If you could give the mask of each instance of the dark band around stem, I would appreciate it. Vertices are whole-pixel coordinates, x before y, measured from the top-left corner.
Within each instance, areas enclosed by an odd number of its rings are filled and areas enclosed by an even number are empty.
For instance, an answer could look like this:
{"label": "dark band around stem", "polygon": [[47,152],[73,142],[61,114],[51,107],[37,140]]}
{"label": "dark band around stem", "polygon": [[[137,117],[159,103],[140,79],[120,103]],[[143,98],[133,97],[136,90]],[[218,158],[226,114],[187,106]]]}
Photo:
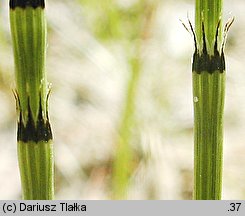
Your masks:
{"label": "dark band around stem", "polygon": [[47,142],[51,140],[52,140],[52,133],[50,124],[48,116],[48,113],[46,113],[46,120],[43,114],[43,110],[42,108],[41,101],[40,99],[39,111],[37,120],[35,122],[31,111],[29,100],[28,103],[28,115],[26,124],[23,120],[21,108],[19,114],[18,126],[17,137],[17,141],[21,141],[25,143],[32,141],[36,143],[43,141]]}
{"label": "dark band around stem", "polygon": [[9,5],[11,9],[15,9],[17,7],[25,8],[29,6],[30,7],[34,8],[34,9],[39,7],[44,8],[45,8],[45,0],[10,0]]}
{"label": "dark band around stem", "polygon": [[219,21],[217,26],[215,38],[215,41],[213,49],[214,51],[212,55],[207,52],[206,36],[205,32],[204,23],[202,23],[202,34],[203,46],[201,51],[197,49],[196,39],[195,42],[195,52],[193,56],[193,58],[192,71],[197,73],[199,74],[202,72],[206,71],[211,74],[215,72],[216,71],[220,71],[218,72],[223,73],[225,70],[225,64],[224,51],[225,50],[221,49],[221,53],[218,49],[218,37],[220,25],[220,21]]}

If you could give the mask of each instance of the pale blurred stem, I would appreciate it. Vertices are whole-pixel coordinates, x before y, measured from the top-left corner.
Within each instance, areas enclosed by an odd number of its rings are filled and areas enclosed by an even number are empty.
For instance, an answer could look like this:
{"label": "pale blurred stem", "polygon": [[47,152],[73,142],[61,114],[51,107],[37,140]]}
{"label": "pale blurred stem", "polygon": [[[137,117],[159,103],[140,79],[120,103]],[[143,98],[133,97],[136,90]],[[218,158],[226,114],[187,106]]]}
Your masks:
{"label": "pale blurred stem", "polygon": [[[21,180],[23,199],[32,200],[46,200],[53,199],[54,195],[54,164],[53,153],[52,134],[48,117],[48,92],[49,92],[45,67],[47,42],[46,41],[46,21],[45,17],[43,1],[34,1],[41,4],[32,8],[32,1],[11,1],[10,7],[10,21],[13,45],[15,64],[16,86],[15,94],[17,102],[17,111],[19,116],[18,121],[18,156]],[[22,6],[25,2],[29,6]]]}
{"label": "pale blurred stem", "polygon": [[[112,197],[115,199],[127,199],[127,190],[130,178],[133,172],[133,163],[134,155],[132,147],[130,143],[135,121],[134,120],[135,104],[138,85],[139,79],[140,79],[142,62],[141,51],[143,45],[147,40],[150,34],[150,30],[152,22],[154,17],[154,13],[158,3],[158,0],[150,3],[146,0],[142,0],[142,4],[145,4],[145,12],[143,17],[144,21],[143,26],[141,32],[138,32],[139,38],[141,40],[134,41],[134,56],[129,57],[130,74],[131,74],[127,87],[126,96],[123,113],[122,116],[122,120],[119,129],[119,137],[117,141],[117,145],[114,164],[113,163],[112,181],[113,193]],[[128,51],[133,48],[128,47]]]}
{"label": "pale blurred stem", "polygon": [[[223,140],[223,116],[224,108],[225,86],[225,63],[222,45],[222,31],[221,22],[223,0],[196,0],[196,15],[195,30],[197,41],[193,64],[193,89],[194,111],[194,140],[195,144],[194,151],[194,199],[201,200],[216,200],[221,199],[222,187]],[[218,37],[216,38],[216,33],[218,27]],[[215,47],[215,40],[217,39],[217,47]],[[220,23],[219,28],[218,26],[219,21]]]}
{"label": "pale blurred stem", "polygon": [[116,155],[113,168],[113,199],[124,199],[127,197],[126,193],[129,180],[130,176],[132,173],[132,161],[133,157],[132,148],[130,144],[131,133],[134,124],[134,120],[135,100],[138,82],[140,75],[140,68],[141,64],[140,62],[140,58],[135,58],[129,60],[131,72],[131,77],[128,84],[126,95],[125,105],[122,116],[122,121],[119,130],[119,137],[117,143]]}

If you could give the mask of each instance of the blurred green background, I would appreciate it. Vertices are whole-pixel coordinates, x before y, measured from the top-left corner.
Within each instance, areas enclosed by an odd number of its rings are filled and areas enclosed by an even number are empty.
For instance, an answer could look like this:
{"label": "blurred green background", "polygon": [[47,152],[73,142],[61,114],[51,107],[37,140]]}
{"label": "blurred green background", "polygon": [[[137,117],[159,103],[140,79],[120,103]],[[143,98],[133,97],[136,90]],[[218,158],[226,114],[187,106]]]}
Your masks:
{"label": "blurred green background", "polygon": [[[193,40],[183,27],[179,19],[187,20],[187,13],[192,22],[194,15],[194,0],[165,1],[157,0],[62,0],[48,0],[46,4],[48,25],[48,46],[47,69],[49,80],[52,84],[52,91],[50,99],[50,117],[54,135],[56,170],[56,199],[111,199],[113,191],[113,165],[116,159],[119,140],[128,143],[131,165],[129,182],[127,189],[128,199],[191,199],[193,183],[193,120],[191,66],[191,59],[193,51]],[[225,20],[234,15],[235,22],[230,30],[226,49],[227,81],[225,116],[223,199],[245,199],[245,99],[245,78],[244,69],[245,45],[243,41],[245,34],[245,0],[225,0],[224,9]],[[0,199],[21,199],[21,191],[16,149],[16,122],[15,103],[12,91],[14,87],[14,68],[8,14],[8,0],[0,2]]]}

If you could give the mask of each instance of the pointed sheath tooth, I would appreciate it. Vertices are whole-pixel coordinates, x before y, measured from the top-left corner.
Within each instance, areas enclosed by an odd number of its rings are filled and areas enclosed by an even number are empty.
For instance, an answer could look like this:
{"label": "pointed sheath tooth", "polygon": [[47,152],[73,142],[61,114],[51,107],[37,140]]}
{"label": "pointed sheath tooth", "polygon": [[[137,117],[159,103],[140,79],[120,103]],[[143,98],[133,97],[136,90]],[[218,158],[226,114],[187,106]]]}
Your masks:
{"label": "pointed sheath tooth", "polygon": [[47,79],[45,70],[46,54],[46,22],[44,10],[44,0],[10,0],[10,20],[15,60],[16,86],[16,91],[17,107],[19,118],[18,125],[17,140],[24,143],[33,142],[35,143],[52,141],[52,134],[50,124],[48,119],[47,96],[48,92],[47,87]]}
{"label": "pointed sheath tooth", "polygon": [[45,0],[10,0],[9,5],[11,9],[15,9],[16,7],[27,8],[25,7],[30,7],[34,8],[34,9],[39,7],[44,8],[45,6]]}
{"label": "pointed sheath tooth", "polygon": [[197,73],[199,74],[205,71],[206,71],[211,74],[215,72],[216,71],[220,71],[218,72],[223,73],[225,70],[225,60],[223,51],[222,49],[221,54],[218,49],[218,34],[220,26],[219,22],[216,31],[215,41],[213,49],[213,54],[209,54],[207,51],[206,39],[207,40],[204,27],[204,24],[202,24],[203,47],[201,51],[198,51],[196,48],[193,57],[192,71]]}
{"label": "pointed sheath tooth", "polygon": [[29,101],[28,103],[28,116],[26,124],[23,121],[21,111],[20,114],[18,124],[17,141],[20,141],[24,143],[31,142],[37,143],[42,142],[47,142],[51,140],[52,140],[52,132],[50,124],[48,119],[45,120],[42,113],[43,113],[42,109],[41,100],[40,98],[39,112],[37,121],[35,123],[31,110]]}
{"label": "pointed sheath tooth", "polygon": [[10,12],[10,23],[15,63],[16,90],[14,91],[17,105],[18,120],[17,143],[17,148],[23,199],[28,200],[50,200],[54,199],[54,159],[51,127],[48,118],[48,107],[47,102],[49,91],[47,81],[47,77],[45,69],[47,44],[46,40],[47,28],[44,8],[45,4],[45,0],[9,0]]}

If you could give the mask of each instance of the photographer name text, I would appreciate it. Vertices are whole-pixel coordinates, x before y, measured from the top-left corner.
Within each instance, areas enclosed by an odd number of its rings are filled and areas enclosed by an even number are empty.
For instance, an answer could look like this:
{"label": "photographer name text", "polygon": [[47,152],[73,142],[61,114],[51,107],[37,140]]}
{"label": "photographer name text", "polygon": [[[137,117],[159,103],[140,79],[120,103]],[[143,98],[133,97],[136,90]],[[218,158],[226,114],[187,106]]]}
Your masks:
{"label": "photographer name text", "polygon": [[76,202],[72,203],[61,202],[57,204],[58,203],[52,204],[44,204],[38,203],[32,204],[25,202],[7,202],[9,203],[4,203],[2,206],[2,210],[4,213],[8,213],[10,212],[14,213],[21,212],[64,212],[86,212],[87,210],[87,206]]}

